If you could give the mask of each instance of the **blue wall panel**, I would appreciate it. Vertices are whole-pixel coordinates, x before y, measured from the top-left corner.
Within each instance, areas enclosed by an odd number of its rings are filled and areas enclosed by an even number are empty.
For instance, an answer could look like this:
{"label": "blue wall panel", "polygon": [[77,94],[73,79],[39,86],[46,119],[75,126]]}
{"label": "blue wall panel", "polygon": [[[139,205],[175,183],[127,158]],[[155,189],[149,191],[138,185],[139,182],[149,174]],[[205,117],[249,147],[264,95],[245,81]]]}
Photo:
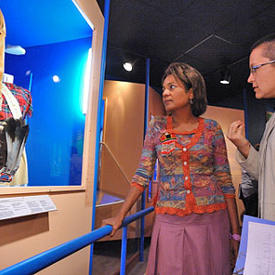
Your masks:
{"label": "blue wall panel", "polygon": [[[25,56],[15,56],[6,54],[5,72],[15,75],[15,84],[28,89],[30,76],[27,72],[31,72],[32,76],[32,83],[31,90],[33,101],[33,116],[29,119],[30,131],[26,146],[27,150],[29,173],[29,186],[66,185],[81,185],[82,156],[85,118],[85,116],[82,112],[82,102],[83,84],[85,68],[88,55],[88,51],[91,46],[91,38],[85,38],[66,42],[27,48]],[[52,79],[52,75],[59,75],[60,82],[55,83]]]}

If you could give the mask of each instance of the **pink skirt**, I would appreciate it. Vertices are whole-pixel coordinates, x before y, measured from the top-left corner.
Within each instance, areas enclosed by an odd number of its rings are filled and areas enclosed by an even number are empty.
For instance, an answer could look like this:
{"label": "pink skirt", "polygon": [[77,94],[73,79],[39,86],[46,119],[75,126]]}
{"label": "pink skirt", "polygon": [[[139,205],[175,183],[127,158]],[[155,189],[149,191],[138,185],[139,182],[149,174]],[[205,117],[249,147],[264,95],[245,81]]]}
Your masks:
{"label": "pink skirt", "polygon": [[153,230],[147,266],[146,275],[227,275],[232,274],[230,262],[230,243],[229,236],[230,228],[227,210],[220,210],[209,214],[193,214],[183,217],[158,214],[156,218]]}

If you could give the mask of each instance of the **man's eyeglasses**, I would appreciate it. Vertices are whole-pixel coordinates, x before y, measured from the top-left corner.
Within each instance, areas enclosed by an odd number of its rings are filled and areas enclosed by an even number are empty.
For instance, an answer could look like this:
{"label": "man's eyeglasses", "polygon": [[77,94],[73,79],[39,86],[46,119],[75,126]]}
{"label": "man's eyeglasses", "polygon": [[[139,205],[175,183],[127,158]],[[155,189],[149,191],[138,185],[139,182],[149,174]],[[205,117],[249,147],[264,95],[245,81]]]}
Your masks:
{"label": "man's eyeglasses", "polygon": [[275,60],[271,60],[271,61],[257,65],[253,66],[250,67],[250,72],[252,73],[256,73],[257,69],[258,69],[263,66],[269,64],[275,63]]}

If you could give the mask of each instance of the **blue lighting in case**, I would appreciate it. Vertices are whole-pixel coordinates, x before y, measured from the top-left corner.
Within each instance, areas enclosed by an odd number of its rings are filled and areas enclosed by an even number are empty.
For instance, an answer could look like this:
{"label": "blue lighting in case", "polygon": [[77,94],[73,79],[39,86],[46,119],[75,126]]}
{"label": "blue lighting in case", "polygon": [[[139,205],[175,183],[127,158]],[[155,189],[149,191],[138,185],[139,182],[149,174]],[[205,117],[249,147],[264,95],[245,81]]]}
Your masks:
{"label": "blue lighting in case", "polygon": [[88,55],[85,69],[84,78],[83,96],[82,99],[82,110],[83,114],[87,114],[89,96],[90,80],[91,71],[92,57],[92,49],[90,48],[88,52]]}
{"label": "blue lighting in case", "polygon": [[[82,103],[87,101],[84,97],[85,86],[88,87],[89,80],[85,75],[89,57],[88,52],[91,46],[92,37],[87,38],[35,47],[27,48],[27,54],[22,58],[12,55],[7,56],[6,61],[6,67],[7,71],[15,76],[15,84],[24,87],[30,87],[31,80],[31,85],[33,104],[33,114],[29,121],[30,131],[26,147],[28,159],[29,186],[70,185],[81,185],[82,160],[85,120],[82,110],[83,110]],[[58,77],[61,81],[56,83],[52,80],[54,75]],[[26,67],[31,73],[32,79],[30,80],[30,75],[26,75]],[[48,175],[42,178],[41,175]]]}

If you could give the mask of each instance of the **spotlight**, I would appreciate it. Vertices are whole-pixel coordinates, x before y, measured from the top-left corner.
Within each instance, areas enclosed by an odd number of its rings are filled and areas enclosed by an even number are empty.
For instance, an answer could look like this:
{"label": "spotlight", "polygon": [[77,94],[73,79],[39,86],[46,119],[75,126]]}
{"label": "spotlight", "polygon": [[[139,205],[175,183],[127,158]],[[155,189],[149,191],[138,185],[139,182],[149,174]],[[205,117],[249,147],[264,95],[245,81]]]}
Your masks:
{"label": "spotlight", "polygon": [[52,78],[53,82],[57,83],[60,82],[60,79],[58,75],[54,75]]}
{"label": "spotlight", "polygon": [[221,76],[220,83],[226,85],[230,84],[231,79],[231,75],[229,70],[227,69],[221,72]]}
{"label": "spotlight", "polygon": [[124,69],[129,72],[132,71],[133,67],[131,63],[129,62],[125,62],[123,65]]}
{"label": "spotlight", "polygon": [[26,51],[24,48],[19,45],[7,45],[6,50],[5,48],[5,53],[16,55],[25,55]]}

